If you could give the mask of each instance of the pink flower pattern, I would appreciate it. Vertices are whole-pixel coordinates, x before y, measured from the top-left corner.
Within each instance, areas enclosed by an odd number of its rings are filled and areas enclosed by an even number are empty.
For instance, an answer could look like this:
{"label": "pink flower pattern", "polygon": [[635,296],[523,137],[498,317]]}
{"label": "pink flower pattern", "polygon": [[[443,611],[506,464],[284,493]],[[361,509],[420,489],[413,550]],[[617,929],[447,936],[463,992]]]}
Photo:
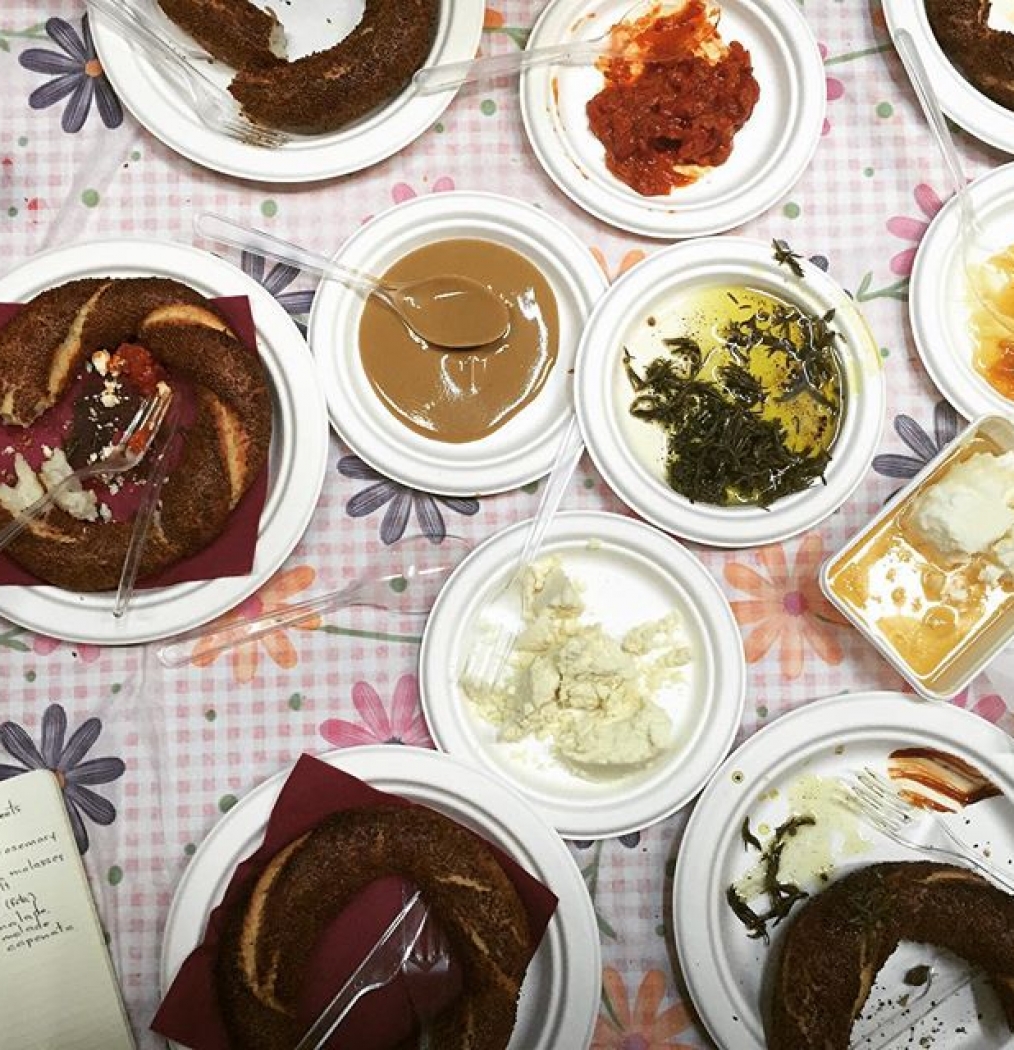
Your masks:
{"label": "pink flower pattern", "polygon": [[[47,656],[57,650],[64,644],[58,640],[44,635],[36,635],[32,643],[32,650],[36,655]],[[71,647],[83,663],[93,663],[101,657],[101,649],[97,646],[85,644],[75,644]]]}
{"label": "pink flower pattern", "polygon": [[910,276],[918,246],[928,227],[929,223],[941,208],[943,203],[937,193],[929,185],[921,183],[916,186],[913,194],[917,205],[927,219],[923,220],[900,216],[890,218],[887,223],[887,228],[890,233],[909,242],[913,242],[913,246],[905,249],[891,259],[890,268],[893,273],[901,277]]}
{"label": "pink flower pattern", "polygon": [[403,744],[433,748],[419,704],[417,679],[411,675],[403,675],[396,684],[389,714],[375,688],[365,682],[356,682],[352,689],[352,699],[362,723],[341,719],[328,719],[321,724],[320,732],[327,741],[337,747],[346,747],[368,744]]}
{"label": "pink flower pattern", "polygon": [[[833,76],[827,75],[825,80],[826,86],[826,95],[828,102],[836,101],[842,98],[845,93],[845,87],[842,81]],[[822,135],[826,136],[831,131],[831,124],[829,120],[825,118],[822,129]],[[819,43],[819,49],[822,60],[826,60],[828,53],[828,48],[823,43]]]}
{"label": "pink flower pattern", "polygon": [[[399,182],[392,187],[391,194],[395,203],[399,204],[418,196],[417,191],[410,185],[404,182]],[[454,180],[448,176],[440,176],[433,183],[431,189],[433,193],[451,191],[455,189]]]}
{"label": "pink flower pattern", "polygon": [[995,725],[1007,714],[1008,709],[1005,700],[999,695],[994,693],[982,696],[975,702],[971,704],[970,689],[966,689],[952,699],[951,703],[961,708],[969,710]]}

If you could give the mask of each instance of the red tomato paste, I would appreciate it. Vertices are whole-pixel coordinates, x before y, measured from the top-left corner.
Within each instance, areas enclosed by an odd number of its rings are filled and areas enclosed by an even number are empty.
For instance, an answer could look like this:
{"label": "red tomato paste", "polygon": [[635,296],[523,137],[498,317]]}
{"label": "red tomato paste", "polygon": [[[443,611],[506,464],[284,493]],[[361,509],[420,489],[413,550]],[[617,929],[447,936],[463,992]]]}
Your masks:
{"label": "red tomato paste", "polygon": [[750,55],[739,42],[723,44],[704,0],[691,0],[678,12],[661,16],[655,11],[633,23],[615,26],[612,35],[613,47],[624,49],[624,58],[604,58],[599,64],[607,84],[586,106],[591,130],[605,147],[607,166],[618,178],[644,196],[666,195],[675,187],[693,182],[698,174],[679,170],[687,166],[706,168],[722,165],[731,153],[734,136],[748,120],[759,97],[759,87],[753,75]]}

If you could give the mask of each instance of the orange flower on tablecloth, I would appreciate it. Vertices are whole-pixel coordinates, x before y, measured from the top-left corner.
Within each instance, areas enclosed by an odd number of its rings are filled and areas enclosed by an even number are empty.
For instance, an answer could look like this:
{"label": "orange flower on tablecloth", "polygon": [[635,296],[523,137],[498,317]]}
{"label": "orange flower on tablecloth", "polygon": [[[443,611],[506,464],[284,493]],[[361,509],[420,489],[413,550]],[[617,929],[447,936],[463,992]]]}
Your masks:
{"label": "orange flower on tablecloth", "polygon": [[484,24],[483,29],[492,30],[501,28],[505,23],[504,15],[498,10],[490,6],[485,7]]}
{"label": "orange flower on tablecloth", "polygon": [[691,1044],[672,1041],[675,1036],[691,1029],[690,1012],[681,1001],[663,1010],[661,1008],[666,989],[666,980],[661,970],[653,969],[645,973],[631,1008],[624,979],[616,969],[607,966],[603,972],[604,1008],[597,1021],[590,1050],[691,1050]]}
{"label": "orange flower on tablecloth", "polygon": [[841,647],[835,636],[834,625],[845,624],[844,620],[821,594],[818,581],[819,568],[826,555],[821,537],[812,532],[802,539],[791,568],[783,544],[776,544],[760,548],[756,555],[767,575],[743,563],[731,562],[725,565],[725,579],[733,587],[752,596],[748,599],[731,601],[731,606],[741,628],[753,627],[749,633],[743,630],[747,663],[757,663],[778,643],[782,675],[787,678],[797,678],[802,672],[807,649],[811,650],[825,663],[836,665],[844,658]]}
{"label": "orange flower on tablecloth", "polygon": [[635,265],[645,258],[645,252],[640,249],[631,249],[625,253],[614,271],[609,264],[603,251],[596,246],[592,246],[590,250],[604,272],[611,282],[616,280]]}
{"label": "orange flower on tablecloth", "polygon": [[[314,616],[292,628],[281,628],[252,641],[241,643],[226,651],[230,661],[233,676],[238,683],[251,682],[257,673],[261,647],[279,667],[287,670],[295,666],[299,660],[296,648],[286,634],[286,629],[313,630],[321,626],[320,616]],[[285,610],[285,601],[312,585],[316,571],[308,565],[280,571],[262,588],[233,611],[216,621],[216,626],[236,625],[239,632],[243,622],[268,610]],[[210,666],[220,654],[209,652],[209,644],[202,640],[195,647],[190,661],[193,666],[202,667]]]}

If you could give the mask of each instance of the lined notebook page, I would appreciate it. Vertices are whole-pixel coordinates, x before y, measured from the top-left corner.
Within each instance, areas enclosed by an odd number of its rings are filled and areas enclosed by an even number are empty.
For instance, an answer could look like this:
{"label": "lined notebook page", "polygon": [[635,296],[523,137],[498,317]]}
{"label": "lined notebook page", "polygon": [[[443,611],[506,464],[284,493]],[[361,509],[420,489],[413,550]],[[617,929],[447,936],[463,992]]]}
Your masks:
{"label": "lined notebook page", "polygon": [[134,1044],[94,903],[54,773],[41,769],[0,782],[0,1022],[0,1050],[132,1050]]}

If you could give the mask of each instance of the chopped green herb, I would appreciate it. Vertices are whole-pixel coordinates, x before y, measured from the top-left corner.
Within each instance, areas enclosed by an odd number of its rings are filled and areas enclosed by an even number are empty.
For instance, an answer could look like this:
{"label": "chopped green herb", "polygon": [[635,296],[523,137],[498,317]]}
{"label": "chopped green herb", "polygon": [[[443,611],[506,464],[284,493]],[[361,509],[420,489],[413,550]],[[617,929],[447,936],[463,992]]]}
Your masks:
{"label": "chopped green herb", "polygon": [[797,277],[802,278],[804,274],[800,262],[802,256],[792,250],[785,240],[773,239],[772,244],[775,262],[779,265],[785,265]]}
{"label": "chopped green herb", "polygon": [[[763,877],[762,892],[768,897],[768,910],[759,914],[741,896],[732,884],[726,889],[726,899],[738,919],[744,924],[751,939],[762,939],[766,945],[770,940],[768,925],[776,926],[788,915],[795,904],[810,896],[795,884],[779,881],[779,870],[782,856],[787,840],[795,835],[801,827],[815,825],[815,820],[810,814],[792,817],[777,828],[768,843],[762,850]],[[761,848],[760,844],[749,830],[748,817],[740,831],[746,846],[750,835],[749,844]]]}
{"label": "chopped green herb", "polygon": [[744,820],[741,829],[741,837],[744,844],[744,848],[748,848],[752,847],[758,851],[762,851],[762,846],[760,842],[750,829],[750,819],[748,815]]}

